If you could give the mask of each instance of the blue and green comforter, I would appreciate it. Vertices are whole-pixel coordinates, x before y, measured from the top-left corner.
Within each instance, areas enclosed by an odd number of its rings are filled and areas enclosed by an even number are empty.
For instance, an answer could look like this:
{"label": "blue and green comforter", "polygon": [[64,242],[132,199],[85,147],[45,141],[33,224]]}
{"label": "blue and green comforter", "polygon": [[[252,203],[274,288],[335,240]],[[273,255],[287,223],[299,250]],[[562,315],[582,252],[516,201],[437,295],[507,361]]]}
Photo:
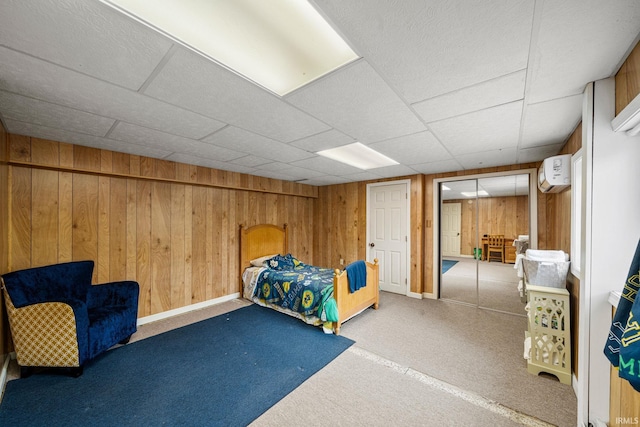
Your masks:
{"label": "blue and green comforter", "polygon": [[333,297],[333,281],[334,271],[330,269],[317,267],[308,265],[296,259],[290,255],[278,256],[266,261],[266,269],[259,275],[255,290],[254,296],[267,303],[274,304],[299,313],[305,316],[316,316],[322,320],[332,322],[338,321],[338,315],[336,303]]}

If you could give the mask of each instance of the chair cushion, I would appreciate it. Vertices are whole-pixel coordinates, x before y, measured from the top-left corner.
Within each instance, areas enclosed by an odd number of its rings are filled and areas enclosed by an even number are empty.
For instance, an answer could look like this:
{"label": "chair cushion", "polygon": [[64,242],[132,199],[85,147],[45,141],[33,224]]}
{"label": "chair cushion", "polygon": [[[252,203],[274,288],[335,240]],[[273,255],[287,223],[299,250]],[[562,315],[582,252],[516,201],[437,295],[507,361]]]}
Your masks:
{"label": "chair cushion", "polygon": [[90,338],[89,347],[89,358],[93,358],[129,336],[136,332],[136,311],[129,306],[122,305],[120,306],[111,306],[95,308],[88,312],[90,325],[89,326],[89,334]]}
{"label": "chair cushion", "polygon": [[88,289],[91,285],[94,262],[90,260],[65,263],[27,269],[8,273],[2,276],[7,290],[15,307],[18,308],[37,303],[44,302],[72,300],[86,301]]}

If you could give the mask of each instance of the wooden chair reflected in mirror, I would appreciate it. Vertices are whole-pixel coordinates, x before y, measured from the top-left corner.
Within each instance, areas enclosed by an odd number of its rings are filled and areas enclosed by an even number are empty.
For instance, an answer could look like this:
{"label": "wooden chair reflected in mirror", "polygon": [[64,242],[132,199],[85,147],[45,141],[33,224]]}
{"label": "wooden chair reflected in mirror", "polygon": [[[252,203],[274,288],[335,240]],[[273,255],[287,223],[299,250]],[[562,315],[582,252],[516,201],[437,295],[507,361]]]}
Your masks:
{"label": "wooden chair reflected in mirror", "polygon": [[493,259],[499,259],[504,264],[504,253],[505,255],[504,246],[504,235],[488,235],[487,255],[487,259],[489,263]]}

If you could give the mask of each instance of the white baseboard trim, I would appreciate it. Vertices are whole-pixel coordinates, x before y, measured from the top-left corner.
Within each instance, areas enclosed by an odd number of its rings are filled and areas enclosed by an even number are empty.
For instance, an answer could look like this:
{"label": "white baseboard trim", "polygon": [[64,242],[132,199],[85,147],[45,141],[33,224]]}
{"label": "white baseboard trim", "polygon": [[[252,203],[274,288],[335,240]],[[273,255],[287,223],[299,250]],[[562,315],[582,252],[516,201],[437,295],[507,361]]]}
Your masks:
{"label": "white baseboard trim", "polygon": [[423,297],[424,296],[420,293],[410,292],[410,290],[407,294],[407,296],[413,298],[418,299],[422,299]]}
{"label": "white baseboard trim", "polygon": [[422,295],[423,298],[428,299],[437,299],[436,295],[434,293],[430,293],[424,292]]}
{"label": "white baseboard trim", "polygon": [[137,326],[169,318],[178,315],[201,309],[236,299],[240,297],[240,292],[228,295],[199,303],[193,304],[175,309],[166,311],[160,313],[139,318],[137,321]]}
{"label": "white baseboard trim", "polygon": [[572,387],[575,395],[577,396],[578,394],[578,380],[574,373],[573,375],[572,373]]}

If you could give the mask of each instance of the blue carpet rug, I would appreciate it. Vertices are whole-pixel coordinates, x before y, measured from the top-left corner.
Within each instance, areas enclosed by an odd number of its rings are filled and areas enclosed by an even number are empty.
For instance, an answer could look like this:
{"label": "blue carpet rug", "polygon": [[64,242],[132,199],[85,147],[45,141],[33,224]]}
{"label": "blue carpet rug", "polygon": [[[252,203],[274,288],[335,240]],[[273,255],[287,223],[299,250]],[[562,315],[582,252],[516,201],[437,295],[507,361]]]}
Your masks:
{"label": "blue carpet rug", "polygon": [[7,426],[183,426],[246,426],[354,343],[343,336],[325,335],[321,329],[307,325],[301,321],[266,308],[253,305],[155,336],[109,351],[87,364],[81,377],[73,378],[45,371],[26,378],[8,382],[0,410],[0,425]]}
{"label": "blue carpet rug", "polygon": [[458,263],[458,261],[448,260],[443,260],[442,263],[442,274],[444,274],[452,267],[456,264]]}

